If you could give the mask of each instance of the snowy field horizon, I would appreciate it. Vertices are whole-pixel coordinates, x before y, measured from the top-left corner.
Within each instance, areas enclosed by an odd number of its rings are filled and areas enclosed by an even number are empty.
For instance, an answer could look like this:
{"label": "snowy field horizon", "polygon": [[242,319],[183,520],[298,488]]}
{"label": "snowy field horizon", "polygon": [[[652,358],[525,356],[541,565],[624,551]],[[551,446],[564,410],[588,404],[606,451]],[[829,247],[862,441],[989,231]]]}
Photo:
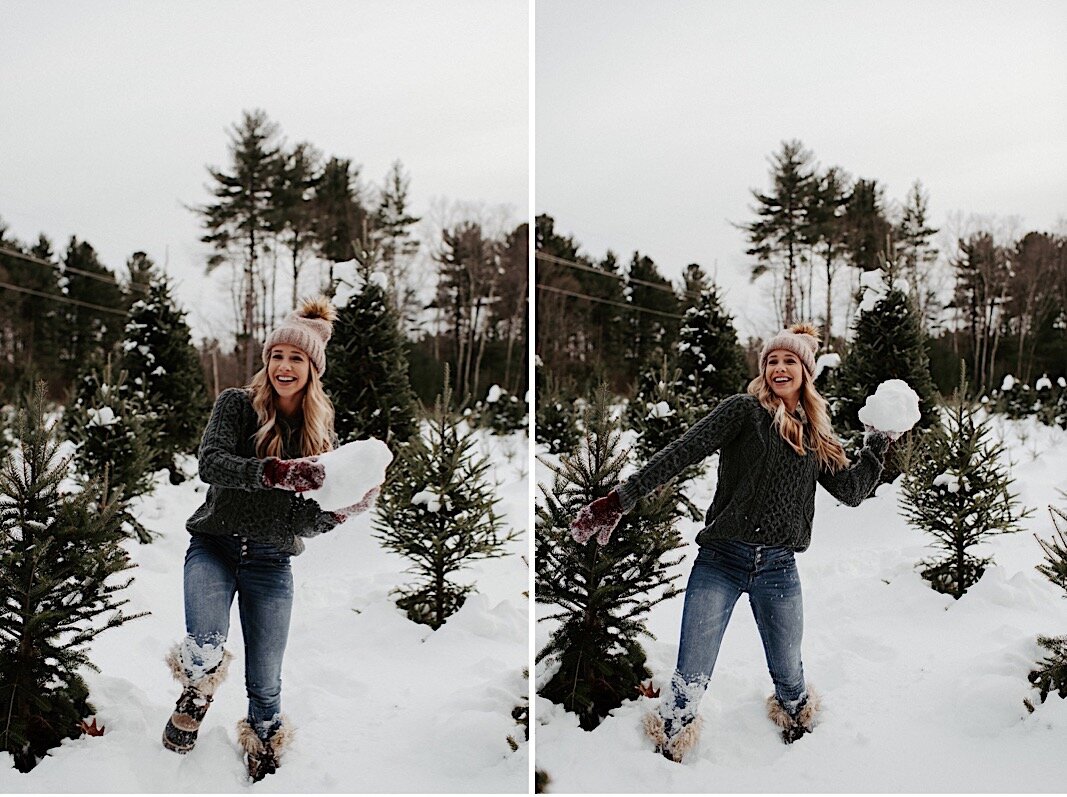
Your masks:
{"label": "snowy field horizon", "polygon": [[[997,536],[974,550],[978,556],[993,555],[994,563],[960,601],[934,590],[920,577],[917,563],[931,554],[930,538],[908,524],[898,510],[900,480],[883,486],[857,508],[844,507],[819,487],[811,547],[797,557],[805,604],[804,666],[807,679],[824,700],[820,721],[813,734],[787,747],[766,714],[764,702],[773,690],[758,632],[745,598],[740,601],[728,628],[701,712],[704,723],[700,745],[679,765],[656,755],[641,726],[642,716],[659,705],[659,698],[640,697],[611,712],[593,732],[580,730],[576,716],[540,697],[535,698],[536,767],[549,777],[549,793],[634,793],[1063,792],[1063,741],[1067,736],[1067,701],[1052,695],[1042,705],[1026,676],[1043,654],[1036,636],[1067,634],[1067,604],[1061,592],[1033,568],[1044,560],[1034,534],[1049,539],[1054,529],[1046,507],[1067,505],[1062,474],[1067,472],[1067,431],[1028,419],[1015,421],[993,416],[993,435],[1004,442],[1019,503],[1035,509],[1019,533]],[[653,687],[666,695],[675,663],[684,594],[653,607],[646,624],[656,638],[644,641]],[[686,493],[704,510],[714,494],[717,456],[711,457],[704,477],[691,483]],[[682,520],[685,560],[674,569],[683,587],[698,550],[693,540],[701,524]],[[534,671],[538,688],[551,676],[551,663],[542,661]],[[550,467],[539,460],[535,474],[538,484],[552,484]],[[536,650],[547,643],[551,622],[537,623]],[[536,453],[553,463],[559,460],[539,445]],[[622,444],[632,446],[635,433],[626,430]],[[1036,704],[1033,715],[1024,707],[1024,697]],[[550,608],[537,604],[538,618]]]}
{"label": "snowy field horizon", "polygon": [[[476,429],[478,453],[488,455],[505,525],[524,532],[506,546],[507,556],[477,562],[458,574],[458,582],[475,584],[477,590],[437,632],[409,620],[395,604],[392,589],[411,580],[406,559],[384,550],[372,535],[372,512],[360,515],[324,535],[308,540],[306,552],[293,559],[294,608],[283,672],[282,710],[297,731],[277,773],[255,785],[255,791],[277,793],[528,792],[529,747],[512,713],[527,697],[528,631],[527,568],[528,440],[522,432],[501,437]],[[182,569],[188,538],[184,522],[203,499],[206,487],[196,476],[176,487],[160,472],[155,492],[132,503],[133,514],[160,537],[150,544],[122,543],[135,564],[125,614],[148,610],[151,614],[101,634],[90,646],[89,658],[101,671],[82,670],[103,736],[65,740],[27,774],[16,771],[10,754],[0,751],[0,793],[138,792],[143,793],[234,793],[250,788],[235,729],[246,713],[244,653],[236,600],[232,609],[229,649],[236,656],[201,729],[195,749],[183,756],[165,750],[159,740],[180,691],[162,657],[184,635]],[[196,473],[195,457],[184,461],[185,472]]]}

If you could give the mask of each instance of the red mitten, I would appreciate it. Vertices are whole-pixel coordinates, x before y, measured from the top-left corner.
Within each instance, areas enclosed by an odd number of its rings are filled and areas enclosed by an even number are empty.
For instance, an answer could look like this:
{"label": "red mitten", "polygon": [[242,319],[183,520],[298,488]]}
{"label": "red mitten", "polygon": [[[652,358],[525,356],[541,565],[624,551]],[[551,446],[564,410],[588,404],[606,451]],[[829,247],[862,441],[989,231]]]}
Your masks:
{"label": "red mitten", "polygon": [[265,486],[297,492],[301,492],[322,488],[325,474],[325,467],[314,457],[309,457],[290,460],[282,460],[272,457],[265,460],[263,474],[263,482]]}
{"label": "red mitten", "polygon": [[355,504],[337,510],[332,513],[338,524],[344,523],[349,518],[360,514],[370,508],[374,503],[380,491],[380,485],[372,488]]}
{"label": "red mitten", "polygon": [[602,546],[607,543],[612,532],[618,524],[623,514],[620,498],[614,490],[607,495],[582,508],[570,525],[570,535],[580,544],[585,544],[592,536],[596,534],[597,543]]}

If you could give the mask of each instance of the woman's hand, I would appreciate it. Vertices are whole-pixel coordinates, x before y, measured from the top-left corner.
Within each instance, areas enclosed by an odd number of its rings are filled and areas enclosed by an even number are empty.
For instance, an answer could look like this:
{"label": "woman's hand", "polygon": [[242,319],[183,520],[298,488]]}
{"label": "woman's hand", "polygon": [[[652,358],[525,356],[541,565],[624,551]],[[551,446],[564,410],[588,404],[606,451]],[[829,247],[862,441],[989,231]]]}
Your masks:
{"label": "woman's hand", "polygon": [[373,506],[380,491],[380,484],[370,489],[358,502],[354,504],[335,511],[331,513],[338,524],[343,523],[350,518],[362,513]]}
{"label": "woman's hand", "polygon": [[570,535],[580,544],[585,544],[592,536],[596,534],[597,543],[602,546],[607,544],[611,534],[618,524],[623,514],[621,502],[618,493],[613,490],[607,495],[594,501],[580,510],[570,525]]}
{"label": "woman's hand", "polygon": [[903,432],[892,432],[879,430],[869,425],[865,425],[864,445],[871,448],[880,456],[884,455],[891,443],[895,441],[905,433]]}
{"label": "woman's hand", "polygon": [[323,484],[326,470],[316,457],[308,457],[290,460],[281,460],[270,456],[264,463],[263,476],[263,484],[267,487],[299,492],[320,489]]}

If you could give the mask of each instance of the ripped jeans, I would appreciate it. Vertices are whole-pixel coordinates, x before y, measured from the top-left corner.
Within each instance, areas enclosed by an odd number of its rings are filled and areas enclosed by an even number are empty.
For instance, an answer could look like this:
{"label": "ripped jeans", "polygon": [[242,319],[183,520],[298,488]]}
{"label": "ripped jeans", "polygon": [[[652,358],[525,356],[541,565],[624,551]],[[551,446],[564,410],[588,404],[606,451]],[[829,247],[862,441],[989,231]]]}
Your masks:
{"label": "ripped jeans", "polygon": [[669,737],[695,719],[700,701],[712,674],[725,630],[740,594],[747,593],[763,645],[777,699],[788,713],[794,714],[807,696],[801,657],[803,618],[801,586],[792,550],[781,546],[758,545],[732,540],[715,540],[701,547],[686,588],[677,666],[671,682],[670,695],[665,698],[660,709]]}
{"label": "ripped jeans", "polygon": [[246,538],[192,534],[184,565],[184,599],[187,637],[181,648],[181,660],[188,676],[195,680],[220,662],[229,630],[230,610],[235,594],[238,600],[245,655],[245,677],[248,700],[248,722],[262,739],[267,739],[281,725],[281,665],[287,641],[293,597],[293,583],[289,556],[270,545],[251,541]]}

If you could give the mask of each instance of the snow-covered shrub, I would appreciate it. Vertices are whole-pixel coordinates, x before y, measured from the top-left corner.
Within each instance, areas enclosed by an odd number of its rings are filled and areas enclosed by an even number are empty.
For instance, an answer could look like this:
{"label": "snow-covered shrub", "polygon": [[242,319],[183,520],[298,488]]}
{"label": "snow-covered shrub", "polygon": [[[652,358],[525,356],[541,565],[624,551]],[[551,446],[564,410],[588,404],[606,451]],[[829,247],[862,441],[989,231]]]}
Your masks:
{"label": "snow-covered shrub", "polygon": [[1030,514],[1030,510],[1021,509],[1009,489],[1012,483],[1003,443],[992,440],[989,417],[978,422],[978,411],[965,397],[967,388],[964,383],[944,410],[943,421],[925,432],[908,458],[909,470],[905,473],[900,499],[903,513],[911,523],[932,537],[932,543],[938,554],[920,563],[923,576],[935,590],[960,598],[982,575],[993,558],[976,556],[971,550],[995,534],[1012,533],[1019,530],[1018,521]]}
{"label": "snow-covered shrub", "polygon": [[491,430],[500,436],[528,429],[528,404],[495,383],[489,388],[485,399],[476,403],[471,413],[477,424]]}
{"label": "snow-covered shrub", "polygon": [[456,417],[451,408],[451,395],[447,387],[428,417],[425,434],[403,445],[379,496],[374,522],[375,534],[384,547],[413,561],[409,571],[417,576],[416,583],[396,589],[397,603],[413,621],[439,628],[462,604],[475,585],[457,583],[452,578],[472,561],[505,555],[504,545],[518,535],[514,530],[502,531],[503,521],[494,508],[498,500],[489,479],[489,461],[476,453],[476,439],[464,421]]}
{"label": "snow-covered shrub", "polygon": [[67,473],[70,458],[59,458],[55,427],[46,423],[43,381],[17,428],[17,445],[0,467],[0,537],[5,541],[0,556],[0,581],[5,599],[0,606],[0,705],[4,706],[0,729],[0,749],[12,754],[16,768],[27,773],[49,749],[80,734],[79,722],[92,713],[87,686],[78,671],[90,664],[88,645],[99,633],[142,615],[123,615],[121,608],[127,601],[117,596],[131,581],[112,578],[132,566],[120,543],[123,536],[114,501],[109,503],[96,484],[73,494],[61,492],[60,486]]}
{"label": "snow-covered shrub", "polygon": [[539,485],[543,499],[536,508],[536,601],[554,608],[544,619],[560,622],[546,646],[538,652],[537,660],[553,660],[553,675],[538,689],[539,694],[577,714],[581,728],[592,731],[611,710],[637,695],[638,686],[650,676],[640,639],[649,634],[645,624],[650,608],[682,591],[674,585],[677,575],[670,572],[680,560],[681,537],[675,527],[677,500],[669,486],[623,516],[609,543],[601,548],[593,538],[583,546],[569,535],[569,525],[581,507],[607,494],[616,484],[626,460],[618,424],[613,418],[606,388],[599,389],[585,419],[586,442],[576,454],[562,457],[551,486]]}
{"label": "snow-covered shrub", "polygon": [[118,503],[117,514],[120,523],[127,533],[143,542],[150,542],[153,536],[127,509],[128,501],[151,492],[154,486],[154,476],[151,466],[154,450],[150,443],[152,426],[156,421],[155,416],[138,406],[125,388],[127,376],[123,370],[115,378],[109,361],[100,369],[92,368],[79,382],[75,399],[63,415],[64,432],[75,445],[75,463],[79,480],[86,485],[93,483],[101,485],[104,504]]}
{"label": "snow-covered shrub", "polygon": [[[1036,664],[1036,669],[1029,673],[1028,678],[1031,684],[1039,690],[1040,698],[1042,703],[1053,690],[1062,698],[1067,698],[1067,635],[1053,637],[1043,636],[1038,638],[1039,645],[1049,652],[1047,656]],[[1050,540],[1037,538],[1044,554],[1045,562],[1035,568],[1052,583],[1067,593],[1067,512],[1049,506],[1055,533]]]}

